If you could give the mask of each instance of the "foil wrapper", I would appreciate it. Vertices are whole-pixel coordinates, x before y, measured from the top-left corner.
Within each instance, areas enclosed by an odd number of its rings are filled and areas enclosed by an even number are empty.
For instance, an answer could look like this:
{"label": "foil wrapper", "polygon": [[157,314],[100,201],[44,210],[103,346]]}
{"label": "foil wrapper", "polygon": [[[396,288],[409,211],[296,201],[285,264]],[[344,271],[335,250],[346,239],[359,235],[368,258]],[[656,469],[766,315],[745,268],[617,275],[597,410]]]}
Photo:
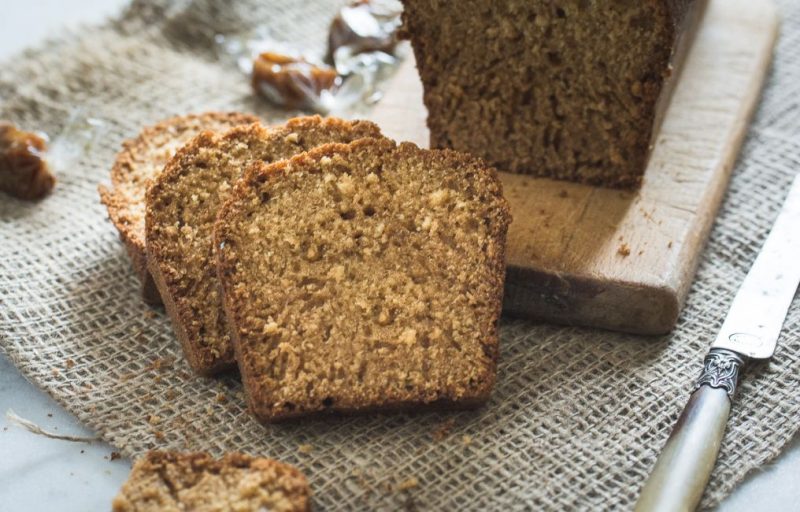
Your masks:
{"label": "foil wrapper", "polygon": [[391,2],[360,0],[342,8],[332,22],[329,33],[326,60],[334,66],[341,75],[348,75],[362,67],[358,58],[361,54],[377,52],[392,56],[397,45],[397,31],[401,24],[401,5]]}
{"label": "foil wrapper", "polygon": [[[331,24],[325,61],[287,42],[275,40],[264,27],[247,34],[217,35],[216,40],[222,56],[233,59],[241,71],[251,76],[255,91],[275,105],[287,109],[298,109],[347,117],[378,101],[382,96],[380,85],[395,69],[408,50],[407,43],[397,43],[397,31],[400,26],[401,3],[394,0],[360,0],[342,8]],[[332,73],[337,76],[331,80]]]}

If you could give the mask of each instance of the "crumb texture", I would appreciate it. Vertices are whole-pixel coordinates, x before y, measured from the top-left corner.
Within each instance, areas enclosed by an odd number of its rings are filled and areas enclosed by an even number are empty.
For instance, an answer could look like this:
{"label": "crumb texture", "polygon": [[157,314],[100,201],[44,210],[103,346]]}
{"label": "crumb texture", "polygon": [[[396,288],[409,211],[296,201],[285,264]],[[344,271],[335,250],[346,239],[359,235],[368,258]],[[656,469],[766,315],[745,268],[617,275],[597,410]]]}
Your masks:
{"label": "crumb texture", "polygon": [[455,5],[447,0],[404,0],[404,33],[411,39],[424,88],[432,147],[448,147],[482,156],[502,170],[618,187],[636,186],[640,181],[648,159],[651,136],[658,121],[657,108],[666,78],[671,74],[670,61],[678,41],[682,18],[694,0],[657,0],[642,2],[623,0],[494,1],[490,0],[465,0]]}
{"label": "crumb texture", "polygon": [[252,457],[237,453],[227,454],[219,461],[204,453],[150,452],[134,464],[131,474],[112,504],[113,512],[231,512],[301,512],[310,510],[310,495],[306,478],[293,467],[268,459]]}
{"label": "crumb texture", "polygon": [[174,157],[150,189],[147,196],[146,240],[149,264],[189,363],[198,373],[207,374],[230,367],[235,362],[219,294],[212,235],[219,206],[229,197],[232,185],[246,166],[255,161],[276,162],[325,143],[351,141],[359,138],[380,135],[375,124],[359,121],[350,122],[313,116],[293,120],[281,127],[270,129],[257,125],[235,128],[221,135],[204,133],[195,138]]}
{"label": "crumb texture", "polygon": [[407,143],[396,147],[391,141],[371,139],[344,145],[328,145],[280,164],[253,166],[221,214],[217,227],[219,266],[229,320],[233,322],[239,365],[252,411],[263,420],[270,421],[313,412],[390,408],[437,402],[460,405],[481,403],[493,388],[498,347],[497,325],[502,301],[505,236],[510,217],[495,171],[482,162],[451,151],[427,151]]}

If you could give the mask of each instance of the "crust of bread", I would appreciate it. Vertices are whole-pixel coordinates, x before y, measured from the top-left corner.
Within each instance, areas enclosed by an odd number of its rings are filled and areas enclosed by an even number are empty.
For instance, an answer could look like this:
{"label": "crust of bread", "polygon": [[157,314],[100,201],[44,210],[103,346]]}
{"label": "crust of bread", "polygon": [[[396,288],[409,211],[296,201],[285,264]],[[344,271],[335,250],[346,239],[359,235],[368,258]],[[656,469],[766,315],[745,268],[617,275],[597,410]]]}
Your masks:
{"label": "crust of bread", "polygon": [[166,138],[176,130],[192,129],[200,132],[200,126],[231,126],[254,123],[260,121],[256,116],[235,112],[209,112],[173,117],[144,128],[136,137],[123,141],[121,150],[117,155],[111,170],[111,187],[99,185],[98,190],[102,204],[106,206],[109,218],[117,230],[131,260],[132,266],[141,284],[141,292],[144,300],[154,306],[163,303],[147,267],[143,226],[137,224],[130,214],[131,201],[120,192],[120,187],[129,186],[143,163],[151,161],[154,157],[151,147],[154,140]]}

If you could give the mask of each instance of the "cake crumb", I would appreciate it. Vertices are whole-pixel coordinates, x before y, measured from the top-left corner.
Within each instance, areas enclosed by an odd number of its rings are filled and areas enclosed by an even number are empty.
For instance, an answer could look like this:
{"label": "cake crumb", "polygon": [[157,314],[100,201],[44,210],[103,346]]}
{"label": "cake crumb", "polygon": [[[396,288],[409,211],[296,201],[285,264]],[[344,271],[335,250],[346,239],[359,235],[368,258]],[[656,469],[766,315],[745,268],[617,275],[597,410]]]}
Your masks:
{"label": "cake crumb", "polygon": [[472,441],[473,439],[471,435],[466,434],[464,435],[463,435],[461,440],[463,445],[466,446],[468,446],[472,444]]}
{"label": "cake crumb", "polygon": [[74,360],[70,359],[67,359],[66,362],[66,368],[69,369],[73,368],[75,365],[75,364]]}
{"label": "cake crumb", "polygon": [[150,425],[155,425],[159,424],[162,420],[161,416],[155,415],[150,415],[148,419],[148,423],[152,424]]}
{"label": "cake crumb", "polygon": [[162,441],[165,439],[165,435],[163,431],[156,430],[155,432],[154,430],[154,435],[157,440]]}
{"label": "cake crumb", "polygon": [[455,419],[451,418],[439,424],[432,434],[433,440],[439,442],[446,438],[450,433],[455,424]]}
{"label": "cake crumb", "polygon": [[410,328],[406,328],[401,334],[399,339],[400,343],[410,346],[412,346],[416,343],[417,337],[417,333],[416,329]]}
{"label": "cake crumb", "polygon": [[121,455],[119,452],[113,451],[112,451],[110,455],[110,461],[114,461],[116,460],[121,459]]}
{"label": "cake crumb", "polygon": [[173,362],[173,358],[156,358],[151,361],[151,364],[144,369],[145,371],[156,370],[160,370],[169,367]]}
{"label": "cake crumb", "polygon": [[216,396],[216,401],[219,403],[223,403],[227,402],[227,397],[222,393],[218,393]]}
{"label": "cake crumb", "polygon": [[313,452],[313,446],[310,444],[305,443],[307,444],[302,444],[298,445],[298,451],[303,454],[309,454]]}
{"label": "cake crumb", "polygon": [[418,478],[414,477],[411,477],[403,481],[398,484],[395,489],[399,492],[410,490],[419,486]]}
{"label": "cake crumb", "polygon": [[619,246],[617,253],[622,256],[626,257],[630,255],[631,251],[629,247],[626,243],[624,243]]}
{"label": "cake crumb", "polygon": [[446,189],[442,189],[432,192],[429,196],[429,200],[432,207],[436,207],[440,206],[446,202],[449,196],[449,191]]}

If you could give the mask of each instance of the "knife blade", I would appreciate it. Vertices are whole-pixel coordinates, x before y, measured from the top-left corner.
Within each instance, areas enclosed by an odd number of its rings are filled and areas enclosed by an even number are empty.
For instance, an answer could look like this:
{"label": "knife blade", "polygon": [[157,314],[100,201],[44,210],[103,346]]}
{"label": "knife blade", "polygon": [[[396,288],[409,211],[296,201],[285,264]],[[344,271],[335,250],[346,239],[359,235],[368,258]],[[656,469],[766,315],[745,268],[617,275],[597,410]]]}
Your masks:
{"label": "knife blade", "polygon": [[773,355],[789,308],[800,283],[800,175],[794,179],[782,209],[752,267],[738,290],[723,324],[704,361],[704,367],[687,404],[672,431],[643,487],[635,508],[637,512],[665,512],[694,510],[701,499],[718,454],[741,369],[750,359],[768,359]]}

